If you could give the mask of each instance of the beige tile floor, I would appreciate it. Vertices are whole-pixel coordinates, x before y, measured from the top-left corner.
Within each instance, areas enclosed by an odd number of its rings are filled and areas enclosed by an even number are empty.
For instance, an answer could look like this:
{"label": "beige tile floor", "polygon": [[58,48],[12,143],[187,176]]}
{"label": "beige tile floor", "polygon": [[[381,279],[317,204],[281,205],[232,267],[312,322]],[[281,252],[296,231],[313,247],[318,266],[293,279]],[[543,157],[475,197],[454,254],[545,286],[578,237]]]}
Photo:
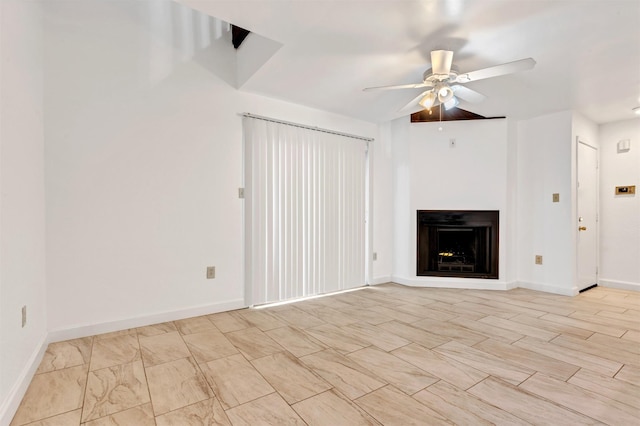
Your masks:
{"label": "beige tile floor", "polygon": [[334,425],[540,424],[545,425],[603,424],[640,425],[640,293],[598,287],[573,298],[520,289],[503,292],[444,289],[421,289],[390,284],[259,310],[238,310],[50,344],[11,425],[133,425]]}

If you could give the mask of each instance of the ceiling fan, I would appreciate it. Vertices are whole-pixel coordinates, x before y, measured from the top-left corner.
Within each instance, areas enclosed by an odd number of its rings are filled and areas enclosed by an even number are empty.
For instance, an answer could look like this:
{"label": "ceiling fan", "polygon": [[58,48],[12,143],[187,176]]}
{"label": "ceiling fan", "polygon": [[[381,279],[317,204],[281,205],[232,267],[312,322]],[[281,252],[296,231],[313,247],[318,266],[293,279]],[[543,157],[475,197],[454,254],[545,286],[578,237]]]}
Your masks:
{"label": "ceiling fan", "polygon": [[475,103],[483,101],[486,96],[461,84],[532,69],[536,63],[532,58],[523,59],[470,72],[462,73],[452,64],[453,52],[445,50],[431,51],[431,68],[425,71],[422,83],[373,87],[365,88],[364,91],[377,90],[386,90],[420,88],[428,88],[399,110],[403,111],[418,105],[430,110],[433,106],[442,105],[449,109],[458,105],[458,98],[468,102]]}

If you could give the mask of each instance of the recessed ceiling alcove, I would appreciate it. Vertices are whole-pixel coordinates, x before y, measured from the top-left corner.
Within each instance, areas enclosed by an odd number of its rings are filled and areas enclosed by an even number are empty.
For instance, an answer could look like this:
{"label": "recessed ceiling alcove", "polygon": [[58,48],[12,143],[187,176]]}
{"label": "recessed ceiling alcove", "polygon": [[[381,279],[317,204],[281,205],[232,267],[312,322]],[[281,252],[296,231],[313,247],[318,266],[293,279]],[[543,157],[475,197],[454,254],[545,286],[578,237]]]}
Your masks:
{"label": "recessed ceiling alcove", "polygon": [[430,110],[425,109],[412,114],[411,115],[411,123],[424,122],[453,121],[466,120],[479,120],[505,118],[504,116],[496,117],[486,117],[460,108],[454,107],[450,109],[434,107]]}

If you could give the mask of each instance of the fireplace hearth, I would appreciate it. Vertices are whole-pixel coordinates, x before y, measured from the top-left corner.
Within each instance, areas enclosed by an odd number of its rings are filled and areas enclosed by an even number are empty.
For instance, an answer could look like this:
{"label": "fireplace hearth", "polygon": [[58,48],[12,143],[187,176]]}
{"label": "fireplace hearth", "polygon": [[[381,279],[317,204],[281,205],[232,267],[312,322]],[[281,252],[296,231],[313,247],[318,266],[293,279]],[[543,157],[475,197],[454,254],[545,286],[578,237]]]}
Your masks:
{"label": "fireplace hearth", "polygon": [[433,210],[418,210],[417,215],[417,276],[430,276],[498,279],[498,243],[499,211],[455,211]]}

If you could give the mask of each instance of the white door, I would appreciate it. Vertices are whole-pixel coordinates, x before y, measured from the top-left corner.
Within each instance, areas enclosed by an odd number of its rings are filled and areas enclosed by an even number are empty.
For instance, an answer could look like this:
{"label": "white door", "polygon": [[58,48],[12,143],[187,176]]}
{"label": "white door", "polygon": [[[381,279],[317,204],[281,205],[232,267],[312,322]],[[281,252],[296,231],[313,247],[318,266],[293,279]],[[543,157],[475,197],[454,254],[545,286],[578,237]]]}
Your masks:
{"label": "white door", "polygon": [[598,153],[597,149],[579,140],[577,146],[577,206],[578,218],[577,223],[578,227],[577,238],[577,268],[578,290],[583,290],[597,284],[597,245],[598,241],[597,222],[598,201],[597,196],[598,179],[597,174],[598,160],[597,162]]}

